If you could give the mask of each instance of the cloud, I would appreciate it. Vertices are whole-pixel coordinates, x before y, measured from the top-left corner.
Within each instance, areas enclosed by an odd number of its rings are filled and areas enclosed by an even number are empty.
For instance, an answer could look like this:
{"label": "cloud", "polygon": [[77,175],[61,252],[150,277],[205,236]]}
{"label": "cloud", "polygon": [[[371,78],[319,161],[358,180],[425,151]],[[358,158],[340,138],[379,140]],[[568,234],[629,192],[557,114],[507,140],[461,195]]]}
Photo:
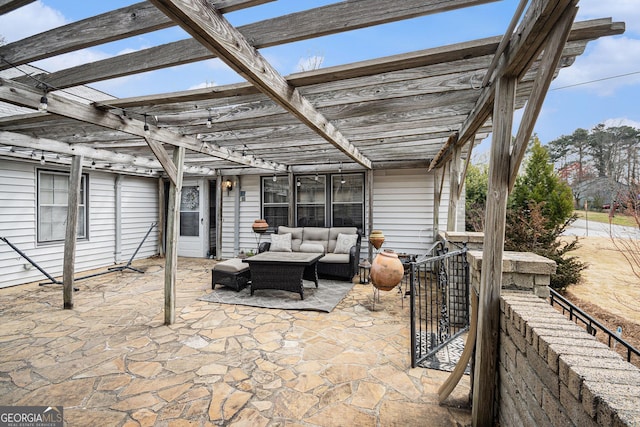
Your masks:
{"label": "cloud", "polygon": [[30,36],[68,23],[63,14],[37,1],[15,10],[7,14],[0,16],[0,36],[4,37],[6,43],[10,43]]}
{"label": "cloud", "polygon": [[614,94],[620,89],[627,86],[640,84],[640,39],[634,39],[626,37],[607,37],[592,42],[585,53],[576,59],[575,63],[570,67],[562,70],[552,86],[552,89],[563,88],[569,86],[574,86],[601,96],[610,96]]}
{"label": "cloud", "polygon": [[593,19],[607,17],[611,17],[615,21],[620,21],[625,22],[627,35],[631,32],[640,34],[640,8],[637,0],[617,0],[613,1],[593,0],[581,0],[579,4],[579,9],[577,19],[580,20]]}
{"label": "cloud", "polygon": [[83,49],[80,50],[48,58],[35,62],[34,65],[47,71],[52,72],[104,59],[111,57],[112,55],[102,52],[96,49]]}

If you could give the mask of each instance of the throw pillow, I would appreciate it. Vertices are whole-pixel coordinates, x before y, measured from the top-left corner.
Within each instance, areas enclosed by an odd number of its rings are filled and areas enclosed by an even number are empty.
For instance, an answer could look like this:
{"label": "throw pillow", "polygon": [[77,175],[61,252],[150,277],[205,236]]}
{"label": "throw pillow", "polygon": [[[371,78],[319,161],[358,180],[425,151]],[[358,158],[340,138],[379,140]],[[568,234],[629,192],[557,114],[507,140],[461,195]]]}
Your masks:
{"label": "throw pillow", "polygon": [[269,250],[276,252],[292,252],[291,245],[291,233],[287,233],[283,234],[271,234],[271,244]]}
{"label": "throw pillow", "polygon": [[322,244],[304,243],[300,245],[300,252],[313,253],[324,253],[324,247]]}
{"label": "throw pillow", "polygon": [[335,254],[348,254],[351,247],[357,243],[357,235],[352,235],[339,233],[337,239],[336,245],[334,251]]}

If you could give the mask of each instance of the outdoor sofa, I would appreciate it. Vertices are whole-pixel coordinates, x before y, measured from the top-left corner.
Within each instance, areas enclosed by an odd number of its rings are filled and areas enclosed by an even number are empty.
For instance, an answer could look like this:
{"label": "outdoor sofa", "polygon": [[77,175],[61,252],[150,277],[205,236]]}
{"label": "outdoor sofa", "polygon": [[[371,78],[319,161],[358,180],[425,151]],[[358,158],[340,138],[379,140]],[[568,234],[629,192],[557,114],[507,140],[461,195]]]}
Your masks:
{"label": "outdoor sofa", "polygon": [[323,257],[318,260],[317,267],[318,276],[328,278],[338,278],[346,280],[350,280],[356,275],[360,256],[361,235],[356,227],[293,227],[279,226],[277,232],[271,235],[271,242],[262,242],[259,246],[259,252],[269,251],[322,253]]}

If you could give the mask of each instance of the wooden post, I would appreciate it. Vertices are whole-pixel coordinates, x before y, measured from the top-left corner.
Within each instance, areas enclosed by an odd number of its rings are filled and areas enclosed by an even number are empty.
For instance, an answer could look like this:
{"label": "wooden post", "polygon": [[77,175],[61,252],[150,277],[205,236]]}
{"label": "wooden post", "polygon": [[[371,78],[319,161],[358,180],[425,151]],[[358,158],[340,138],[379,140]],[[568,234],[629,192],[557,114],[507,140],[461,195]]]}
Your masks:
{"label": "wooden post", "polygon": [[223,195],[222,186],[222,177],[218,170],[218,174],[216,178],[216,219],[216,260],[221,260],[222,256],[222,229],[223,225],[222,220]]}
{"label": "wooden post", "polygon": [[440,223],[440,206],[446,168],[446,162],[445,165],[441,168],[434,169],[434,196],[433,219],[433,238],[435,242],[438,239]]}
{"label": "wooden post", "polygon": [[67,225],[66,226],[64,252],[63,275],[63,305],[64,309],[73,309],[73,295],[75,268],[75,259],[78,213],[81,184],[83,155],[73,157],[68,189]]}
{"label": "wooden post", "polygon": [[176,179],[176,183],[171,182],[170,186],[167,219],[167,224],[166,249],[164,287],[165,291],[164,314],[165,324],[168,325],[175,323],[176,278],[178,242],[180,216],[180,206],[183,177],[183,168],[185,152],[185,147],[174,147],[173,160],[177,170]]}
{"label": "wooden post", "polygon": [[373,174],[375,173],[371,169],[366,171],[367,188],[368,198],[368,213],[367,230],[364,230],[363,232],[367,238],[368,256],[368,260],[371,262],[373,259],[373,247],[368,242],[368,238],[373,228],[373,195],[374,191],[373,186],[374,178]]}
{"label": "wooden post", "polygon": [[459,146],[454,146],[452,156],[450,160],[450,172],[449,176],[450,180],[449,193],[449,199],[447,223],[447,231],[457,231],[457,214],[459,198],[459,187],[461,186],[460,179],[460,154],[461,150]]}
{"label": "wooden post", "polygon": [[165,192],[164,181],[162,178],[158,178],[157,185],[158,183],[158,201],[159,205],[158,214],[158,225],[157,229],[158,233],[158,253],[160,257],[164,256],[165,252],[164,241],[165,232],[164,234],[166,217],[165,198]]}
{"label": "wooden post", "polygon": [[510,146],[515,98],[516,78],[510,77],[501,77],[496,83],[496,91],[493,115],[493,135],[490,155],[489,176],[485,220],[485,231],[479,301],[478,326],[473,390],[472,418],[474,427],[488,426],[493,425],[496,403],[496,385],[497,363],[499,348],[499,320],[500,314],[499,301],[501,288],[502,260],[504,245],[505,222],[509,180]]}
{"label": "wooden post", "polygon": [[288,212],[288,227],[295,227],[298,225],[295,223],[296,213],[295,215],[296,203],[295,198],[296,193],[296,189],[293,174],[291,171],[287,175],[289,189],[288,190],[289,207]]}

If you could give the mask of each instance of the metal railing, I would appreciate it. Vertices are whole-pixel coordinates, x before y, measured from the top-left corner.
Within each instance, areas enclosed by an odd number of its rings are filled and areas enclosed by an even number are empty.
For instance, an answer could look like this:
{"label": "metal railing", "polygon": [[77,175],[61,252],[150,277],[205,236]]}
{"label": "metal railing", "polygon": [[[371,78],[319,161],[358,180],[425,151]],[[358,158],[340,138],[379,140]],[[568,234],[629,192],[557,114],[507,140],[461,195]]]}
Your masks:
{"label": "metal railing", "polygon": [[640,359],[640,351],[613,332],[585,312],[560,295],[559,293],[550,288],[550,294],[549,301],[552,306],[556,305],[561,308],[564,315],[568,314],[569,320],[573,321],[577,324],[582,324],[588,333],[595,337],[600,330],[606,337],[607,343],[610,348],[615,348],[616,344],[622,345],[626,350],[627,355],[626,358],[627,362],[631,362],[631,355],[633,354]]}
{"label": "metal railing", "polygon": [[469,268],[466,258],[467,248],[459,250],[448,252],[442,243],[431,248],[431,257],[422,257],[415,262],[411,262],[410,276],[410,292],[412,367],[417,366],[469,329]]}

